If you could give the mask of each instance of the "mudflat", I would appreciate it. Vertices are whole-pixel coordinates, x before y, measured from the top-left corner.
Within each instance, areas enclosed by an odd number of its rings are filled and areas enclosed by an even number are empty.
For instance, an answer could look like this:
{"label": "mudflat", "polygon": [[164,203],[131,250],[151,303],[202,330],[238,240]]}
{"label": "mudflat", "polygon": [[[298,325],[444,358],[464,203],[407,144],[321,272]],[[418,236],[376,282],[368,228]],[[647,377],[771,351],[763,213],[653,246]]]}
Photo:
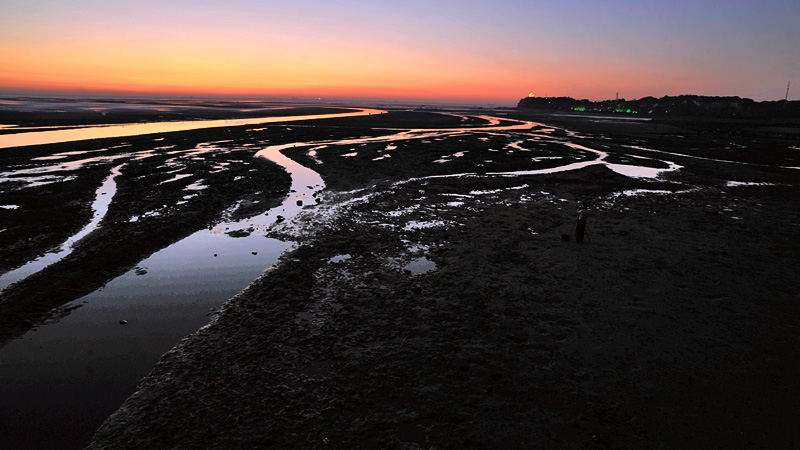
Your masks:
{"label": "mudflat", "polygon": [[[125,167],[106,221],[48,275],[57,294],[75,272],[82,275],[68,286],[97,286],[168,243],[217,221],[234,204],[242,216],[261,212],[285,196],[289,175],[265,161],[253,160],[250,144],[299,144],[282,152],[322,175],[327,187],[296,219],[273,225],[270,234],[299,244],[213,316],[211,323],[176,344],[96,433],[88,448],[723,448],[731,447],[794,448],[800,443],[800,381],[800,319],[796,267],[800,258],[797,160],[800,144],[782,135],[739,136],[702,133],[688,123],[601,123],[565,117],[526,117],[507,111],[391,112],[378,116],[312,121],[303,124],[235,127],[123,139],[138,152],[161,148],[189,151],[204,142],[230,151],[203,153],[188,171],[208,184],[197,201],[145,218],[154,207],[177,200],[192,178],[161,184],[175,175],[157,158]],[[64,299],[50,303],[36,283],[24,280],[3,293],[2,307],[16,318],[2,323],[2,338],[11,339],[50,315]],[[0,197],[6,202],[34,211],[27,198],[64,196],[57,211],[76,230],[88,216],[91,193],[110,168],[106,165],[75,179],[76,190],[43,189],[36,197]],[[2,152],[8,162],[76,150],[69,143]],[[22,261],[61,241],[42,225],[23,231],[42,238],[20,251]],[[582,244],[561,237],[572,232],[578,201],[589,204],[588,235]],[[532,119],[542,124],[501,132],[497,128],[521,123],[511,119]],[[605,155],[600,162],[562,173],[559,166],[596,160],[599,151]],[[82,270],[97,258],[108,258],[107,271]],[[237,167],[216,175],[210,162]],[[126,259],[113,250],[127,244],[132,255]],[[121,144],[112,140],[93,143],[100,149]],[[623,175],[640,168],[648,177]]]}
{"label": "mudflat", "polygon": [[[248,288],[228,302],[211,324],[186,338],[164,356],[134,394],[98,430],[88,448],[729,448],[733,447],[792,448],[799,444],[800,311],[796,267],[800,257],[797,170],[757,159],[796,158],[796,143],[774,142],[774,153],[728,145],[722,140],[673,128],[641,131],[634,124],[609,134],[581,130],[580,121],[548,132],[591,148],[603,148],[622,162],[647,157],[665,158],[683,167],[654,180],[624,176],[605,165],[591,165],[575,171],[513,176],[492,175],[497,164],[497,173],[526,168],[530,161],[507,147],[522,136],[517,148],[536,149],[535,135],[458,135],[443,141],[407,141],[388,151],[385,143],[356,147],[332,146],[309,156],[305,148],[286,152],[321,173],[329,187],[318,206],[273,232],[291,236],[301,244]],[[589,204],[588,240],[581,244],[560,239],[571,230],[578,200]],[[720,159],[725,146],[732,147],[730,163]],[[501,149],[505,157],[488,157],[490,149]],[[541,151],[561,151],[550,141]]]}

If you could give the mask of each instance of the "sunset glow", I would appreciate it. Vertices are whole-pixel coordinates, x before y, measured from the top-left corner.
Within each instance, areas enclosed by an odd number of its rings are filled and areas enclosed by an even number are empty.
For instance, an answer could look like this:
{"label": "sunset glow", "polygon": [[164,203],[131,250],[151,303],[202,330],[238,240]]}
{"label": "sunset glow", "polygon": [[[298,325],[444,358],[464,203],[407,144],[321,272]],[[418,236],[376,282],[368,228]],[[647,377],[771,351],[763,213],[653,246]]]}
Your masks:
{"label": "sunset glow", "polygon": [[4,2],[0,23],[0,94],[43,93],[71,94],[353,99],[494,103],[511,105],[531,91],[538,96],[568,96],[593,99],[613,98],[616,92],[627,98],[683,94],[736,95],[762,100],[783,98],[787,81],[798,79],[800,67],[800,3],[774,0],[753,6],[748,2],[671,2],[657,5],[643,2],[583,2],[573,5],[553,2],[552,6],[529,2],[317,2],[198,1],[140,2],[14,0]]}

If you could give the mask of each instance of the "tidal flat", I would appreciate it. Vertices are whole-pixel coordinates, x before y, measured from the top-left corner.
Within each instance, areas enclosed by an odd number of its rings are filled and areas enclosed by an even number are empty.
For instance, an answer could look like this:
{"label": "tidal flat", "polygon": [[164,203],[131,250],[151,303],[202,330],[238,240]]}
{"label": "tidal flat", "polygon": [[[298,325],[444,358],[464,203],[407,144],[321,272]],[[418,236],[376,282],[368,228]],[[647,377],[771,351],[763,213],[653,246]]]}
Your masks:
{"label": "tidal flat", "polygon": [[[798,141],[782,135],[739,135],[699,133],[697,122],[600,122],[578,117],[530,116],[514,110],[423,110],[383,108],[384,114],[221,128],[1,149],[0,207],[0,236],[6,273],[54,249],[90,222],[96,190],[120,164],[114,196],[97,228],[75,244],[70,254],[0,292],[0,362],[10,346],[67,323],[94,303],[80,300],[138,268],[146,272],[127,276],[143,283],[158,272],[142,261],[196,233],[218,233],[227,239],[217,252],[174,260],[175,270],[193,286],[192,261],[219,259],[238,238],[284,242],[275,259],[223,300],[142,367],[119,370],[143,372],[129,388],[107,387],[114,397],[86,422],[55,417],[44,398],[33,408],[2,406],[2,448],[35,448],[67,441],[77,448],[188,448],[707,448],[722,447],[792,448],[800,444],[800,354],[800,289],[796,284],[800,230]],[[322,178],[291,214],[283,212],[297,175],[256,154],[272,147]],[[160,327],[108,315],[92,339],[101,341],[109,329],[146,330],[144,341]],[[586,202],[591,212],[586,242],[563,241],[562,234],[571,234],[578,202]],[[155,292],[147,302],[170,304],[171,296]],[[122,336],[109,345],[124,348],[134,338]],[[31,429],[59,433],[24,437]],[[265,250],[240,251],[257,259]],[[58,162],[59,170],[35,171]]]}

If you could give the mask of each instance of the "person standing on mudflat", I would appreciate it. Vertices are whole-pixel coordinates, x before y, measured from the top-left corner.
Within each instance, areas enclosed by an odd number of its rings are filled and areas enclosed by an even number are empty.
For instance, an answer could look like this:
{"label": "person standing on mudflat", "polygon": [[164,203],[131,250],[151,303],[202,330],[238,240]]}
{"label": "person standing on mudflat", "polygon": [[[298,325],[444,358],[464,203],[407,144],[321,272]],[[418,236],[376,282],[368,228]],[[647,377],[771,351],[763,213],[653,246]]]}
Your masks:
{"label": "person standing on mudflat", "polygon": [[581,202],[577,213],[576,234],[576,242],[582,243],[583,241],[587,220],[588,215],[588,211],[585,203]]}

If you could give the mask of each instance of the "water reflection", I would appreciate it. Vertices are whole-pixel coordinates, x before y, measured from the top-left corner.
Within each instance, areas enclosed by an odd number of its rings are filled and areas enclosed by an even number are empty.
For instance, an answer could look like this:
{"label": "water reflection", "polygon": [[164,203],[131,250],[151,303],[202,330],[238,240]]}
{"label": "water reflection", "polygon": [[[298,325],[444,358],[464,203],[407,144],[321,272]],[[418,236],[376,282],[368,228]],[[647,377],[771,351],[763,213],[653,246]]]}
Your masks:
{"label": "water reflection", "polygon": [[93,216],[90,222],[82,229],[63,243],[58,251],[46,254],[16,269],[0,275],[0,290],[62,259],[70,253],[74,244],[86,236],[96,228],[105,215],[116,191],[116,185],[114,178],[120,175],[121,165],[112,168],[111,173],[97,190],[95,199],[92,205]]}
{"label": "water reflection", "polygon": [[416,275],[423,274],[436,269],[436,265],[434,261],[429,260],[427,256],[423,256],[415,259],[411,261],[403,267],[404,270],[408,270],[411,274]]}
{"label": "water reflection", "polygon": [[[0,395],[7,407],[36,414],[37,408],[49,407],[65,417],[100,411],[100,420],[116,408],[165,351],[169,350],[178,340],[207,323],[211,314],[275,262],[281,253],[295,244],[264,237],[275,222],[289,221],[306,206],[316,204],[315,195],[326,186],[319,174],[283,155],[280,151],[295,146],[320,151],[329,146],[351,146],[353,151],[341,156],[357,156],[356,148],[371,143],[386,143],[385,151],[398,151],[398,142],[410,140],[431,143],[446,138],[479,134],[515,138],[507,147],[514,151],[528,151],[522,144],[536,139],[568,147],[582,158],[544,156],[537,159],[563,163],[555,167],[525,171],[436,175],[428,178],[467,176],[511,176],[553,173],[601,164],[627,176],[657,176],[668,170],[676,170],[681,167],[664,160],[667,169],[660,169],[607,163],[608,153],[550,135],[554,130],[532,122],[514,122],[500,127],[501,119],[481,115],[490,124],[482,127],[438,129],[403,129],[386,136],[296,143],[266,147],[256,153],[256,157],[266,158],[285,168],[292,178],[291,192],[280,206],[262,214],[239,221],[219,224],[210,230],[201,230],[139,262],[139,270],[134,269],[107,284],[104,288],[71,303],[66,308],[77,308],[53,326],[44,326],[6,345],[0,352]],[[0,147],[103,137],[113,137],[221,126],[365,115],[381,111],[364,109],[352,113],[219,121],[206,121],[102,127],[0,136]],[[227,141],[204,142],[189,150],[174,150],[175,157],[164,164],[173,176],[162,183],[168,183],[192,176],[181,172],[186,167],[177,158],[197,157],[224,148]],[[73,170],[112,158],[99,156],[17,172],[15,178],[41,182],[59,172]],[[120,174],[117,166],[98,192],[93,220],[85,229],[65,243],[67,247],[90,232],[104,215],[113,194],[114,176]],[[413,274],[421,274],[437,268],[435,263],[423,255],[401,266]],[[441,221],[408,221],[405,227],[408,231],[448,225]],[[51,262],[35,261],[13,277],[19,279],[62,257],[55,253]],[[206,189],[202,179],[186,187],[185,200],[196,195],[192,191]],[[90,152],[66,152],[38,159],[46,162]],[[150,157],[154,150],[128,152],[123,155],[132,159]],[[350,255],[337,255],[330,262],[339,263],[347,260]],[[466,151],[449,154],[448,160],[465,156]],[[231,231],[246,230],[240,237],[231,237]],[[9,140],[26,136],[30,141],[21,143]],[[0,278],[6,284],[14,271]],[[42,388],[48,398],[43,399],[37,395]],[[226,170],[221,163],[215,170]],[[486,193],[473,190],[472,195]]]}
{"label": "water reflection", "polygon": [[102,138],[122,137],[210,128],[293,121],[299,121],[320,119],[352,117],[373,114],[379,114],[384,111],[370,109],[359,109],[352,112],[344,113],[321,114],[301,116],[285,116],[242,119],[209,120],[193,121],[140,123],[134,124],[87,127],[82,128],[32,132],[0,135],[0,148],[4,148],[66,142]]}

